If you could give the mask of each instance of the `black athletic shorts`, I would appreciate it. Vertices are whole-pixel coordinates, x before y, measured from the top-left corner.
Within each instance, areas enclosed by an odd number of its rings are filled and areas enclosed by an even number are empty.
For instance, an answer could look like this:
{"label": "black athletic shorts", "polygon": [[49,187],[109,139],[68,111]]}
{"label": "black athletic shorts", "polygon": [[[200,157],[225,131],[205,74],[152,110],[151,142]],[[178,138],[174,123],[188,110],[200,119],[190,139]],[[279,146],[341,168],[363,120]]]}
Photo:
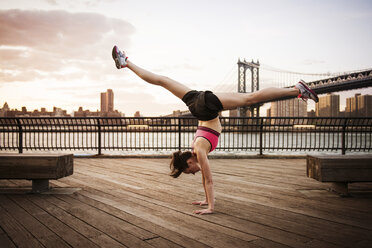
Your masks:
{"label": "black athletic shorts", "polygon": [[192,115],[196,117],[198,120],[205,121],[211,120],[217,117],[219,113],[223,108],[222,104],[216,95],[215,95],[210,91],[199,91],[193,90],[188,92],[183,96],[182,100],[188,107]]}

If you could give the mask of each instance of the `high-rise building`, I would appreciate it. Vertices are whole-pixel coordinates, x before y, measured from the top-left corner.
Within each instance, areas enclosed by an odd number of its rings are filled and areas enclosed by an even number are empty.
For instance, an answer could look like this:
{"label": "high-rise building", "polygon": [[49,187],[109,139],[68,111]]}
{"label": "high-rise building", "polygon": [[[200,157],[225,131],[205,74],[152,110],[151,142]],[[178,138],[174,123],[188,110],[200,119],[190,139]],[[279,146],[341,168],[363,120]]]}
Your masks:
{"label": "high-rise building", "polygon": [[339,110],[340,104],[340,97],[339,95],[331,94],[326,94],[328,95],[319,97],[319,101],[315,106],[316,117],[338,117],[340,109]]}
{"label": "high-rise building", "polygon": [[357,97],[358,107],[358,113],[360,117],[372,117],[372,95],[361,95]]}
{"label": "high-rise building", "polygon": [[307,102],[304,101],[298,98],[294,98],[292,99],[286,100],[273,102],[271,103],[270,114],[271,117],[306,117],[307,115]]}
{"label": "high-rise building", "polygon": [[114,94],[112,90],[113,89],[108,89],[107,92],[107,100],[108,108],[108,112],[113,112],[114,110]]}
{"label": "high-rise building", "polygon": [[372,116],[372,95],[367,95],[355,94],[354,97],[347,98],[346,101],[345,116],[348,117],[368,117]]}
{"label": "high-rise building", "polygon": [[357,112],[358,106],[357,97],[361,95],[362,94],[355,94],[354,97],[347,98],[346,101],[345,113],[346,117],[353,117],[357,116]]}
{"label": "high-rise building", "polygon": [[108,89],[107,92],[105,92],[101,93],[101,112],[105,113],[110,112],[114,112],[114,94],[112,90],[113,89]]}
{"label": "high-rise building", "polygon": [[108,107],[107,103],[106,92],[102,92],[104,93],[101,93],[101,112],[108,112]]}

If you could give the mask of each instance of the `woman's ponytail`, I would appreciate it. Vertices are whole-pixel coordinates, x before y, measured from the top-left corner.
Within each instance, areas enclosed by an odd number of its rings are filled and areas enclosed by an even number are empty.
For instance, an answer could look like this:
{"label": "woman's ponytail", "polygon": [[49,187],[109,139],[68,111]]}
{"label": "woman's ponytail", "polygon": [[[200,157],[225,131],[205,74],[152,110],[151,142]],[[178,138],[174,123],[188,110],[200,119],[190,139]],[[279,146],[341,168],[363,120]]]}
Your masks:
{"label": "woman's ponytail", "polygon": [[181,174],[184,170],[188,168],[187,160],[192,157],[192,153],[189,151],[185,152],[177,151],[172,154],[172,159],[170,163],[170,167],[171,171],[170,176],[173,176],[171,177],[176,178],[181,175]]}

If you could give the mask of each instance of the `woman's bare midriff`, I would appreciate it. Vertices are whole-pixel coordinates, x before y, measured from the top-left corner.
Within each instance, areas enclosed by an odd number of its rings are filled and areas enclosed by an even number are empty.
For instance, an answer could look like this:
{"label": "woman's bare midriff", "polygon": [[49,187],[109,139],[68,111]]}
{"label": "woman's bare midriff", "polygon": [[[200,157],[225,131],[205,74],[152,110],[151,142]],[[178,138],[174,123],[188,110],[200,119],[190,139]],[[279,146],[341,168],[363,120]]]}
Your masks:
{"label": "woman's bare midriff", "polygon": [[201,126],[207,127],[216,131],[220,133],[222,132],[222,127],[220,122],[219,117],[215,117],[217,118],[207,121],[200,121],[199,119],[198,125]]}

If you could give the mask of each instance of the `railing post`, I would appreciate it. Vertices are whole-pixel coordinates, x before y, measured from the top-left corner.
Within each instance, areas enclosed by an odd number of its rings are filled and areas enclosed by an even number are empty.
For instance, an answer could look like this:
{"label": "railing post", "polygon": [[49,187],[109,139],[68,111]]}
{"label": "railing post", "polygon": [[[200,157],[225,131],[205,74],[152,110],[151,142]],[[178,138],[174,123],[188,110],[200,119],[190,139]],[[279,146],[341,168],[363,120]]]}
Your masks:
{"label": "railing post", "polygon": [[179,139],[178,148],[180,152],[181,149],[181,119],[182,118],[178,117],[178,141]]}
{"label": "railing post", "polygon": [[23,153],[23,131],[21,123],[19,119],[17,117],[16,121],[18,125],[18,131],[19,129],[18,136],[19,134],[18,141],[18,149],[19,153]]}
{"label": "railing post", "polygon": [[263,155],[263,118],[260,118],[260,132],[259,130],[260,138],[260,145],[259,152],[260,150],[259,154],[262,155]]}
{"label": "railing post", "polygon": [[101,155],[102,154],[101,149],[102,148],[101,145],[101,129],[100,120],[101,119],[97,118],[97,122],[98,136],[98,155]]}
{"label": "railing post", "polygon": [[346,136],[345,138],[346,129],[347,119],[348,121],[347,117],[344,121],[344,123],[342,129],[342,142],[341,140],[342,144],[342,155],[345,155],[346,151]]}

